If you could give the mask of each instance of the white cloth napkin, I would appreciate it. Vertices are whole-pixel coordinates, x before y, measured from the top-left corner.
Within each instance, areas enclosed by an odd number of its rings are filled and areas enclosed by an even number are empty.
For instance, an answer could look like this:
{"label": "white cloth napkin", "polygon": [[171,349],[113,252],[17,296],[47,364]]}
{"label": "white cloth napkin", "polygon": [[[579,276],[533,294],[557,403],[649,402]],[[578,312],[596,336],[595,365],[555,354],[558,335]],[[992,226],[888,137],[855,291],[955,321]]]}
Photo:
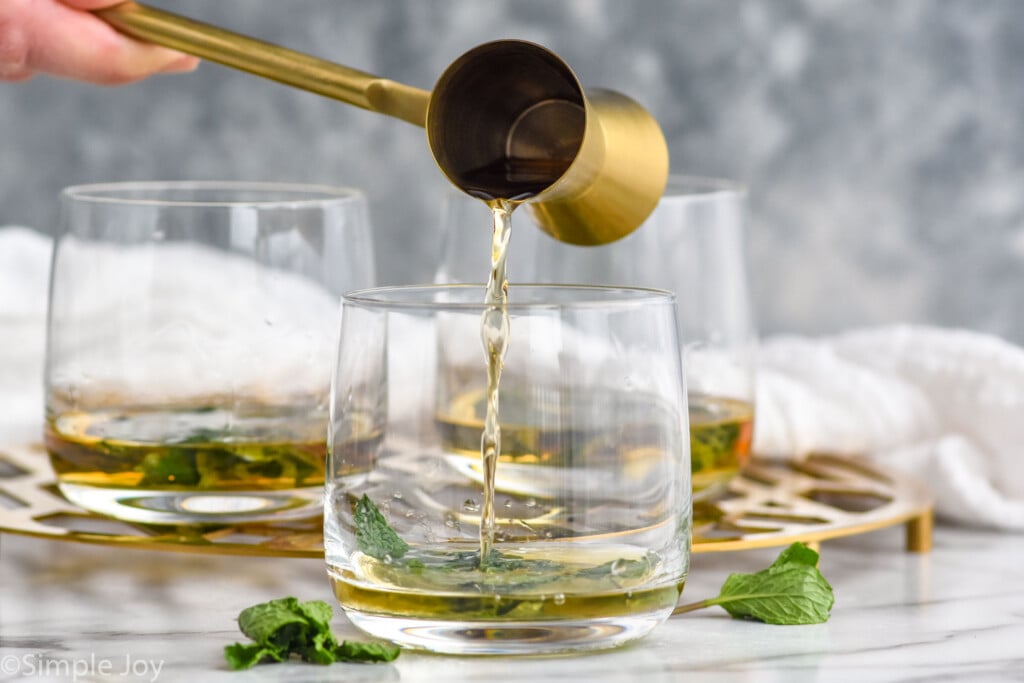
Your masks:
{"label": "white cloth napkin", "polygon": [[1024,350],[999,339],[970,331],[917,326],[893,326],[851,332],[823,339],[784,337],[766,340],[760,355],[754,449],[761,453],[797,458],[813,450],[865,452],[878,462],[910,472],[927,483],[936,497],[936,509],[941,518],[966,524],[1024,531]]}
{"label": "white cloth napkin", "polygon": [[40,440],[43,411],[43,368],[49,263],[52,249],[50,239],[25,227],[0,227],[0,451],[4,445]]}
{"label": "white cloth napkin", "polygon": [[269,267],[248,256],[187,241],[114,244],[68,237],[61,241],[55,263],[60,263],[62,277],[54,281],[52,320],[65,333],[49,340],[56,360],[50,368],[52,382],[59,387],[89,384],[94,392],[130,396],[139,403],[201,399],[226,392],[272,403],[300,396],[305,400],[326,400],[337,337],[337,298],[312,279],[283,269]]}
{"label": "white cloth napkin", "polygon": [[[755,450],[774,457],[801,457],[815,450],[865,453],[877,461],[906,471],[927,482],[936,497],[937,511],[944,520],[1007,530],[1024,530],[1024,349],[980,333],[921,326],[895,326],[861,330],[826,338],[772,337],[763,342],[759,361]],[[42,369],[50,240],[25,228],[0,227],[0,445],[38,439],[42,421]]]}

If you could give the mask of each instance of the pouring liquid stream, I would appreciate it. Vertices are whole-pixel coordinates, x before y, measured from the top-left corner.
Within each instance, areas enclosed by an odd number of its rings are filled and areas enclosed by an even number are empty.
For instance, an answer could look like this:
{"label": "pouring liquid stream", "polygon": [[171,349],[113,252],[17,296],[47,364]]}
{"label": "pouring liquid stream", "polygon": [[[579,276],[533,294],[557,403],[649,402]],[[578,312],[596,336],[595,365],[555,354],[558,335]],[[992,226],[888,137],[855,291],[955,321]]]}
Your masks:
{"label": "pouring liquid stream", "polygon": [[493,218],[493,228],[491,250],[491,269],[485,293],[486,308],[481,317],[481,338],[487,362],[487,374],[486,413],[481,442],[481,456],[484,473],[480,531],[480,568],[486,567],[493,546],[495,534],[495,511],[494,507],[496,467],[500,453],[501,431],[499,420],[499,387],[501,374],[509,342],[510,320],[508,308],[507,252],[511,230],[511,214],[515,207],[514,203],[508,200],[501,199],[488,202]]}
{"label": "pouring liquid stream", "polygon": [[496,470],[501,451],[501,428],[499,423],[500,379],[510,340],[510,318],[507,307],[508,299],[507,253],[511,234],[511,214],[520,203],[540,193],[564,172],[572,160],[552,159],[527,159],[510,156],[479,168],[468,175],[467,192],[484,201],[491,210],[493,220],[489,274],[484,301],[486,308],[481,317],[480,334],[487,365],[486,411],[480,449],[483,474],[483,496],[480,525],[480,568],[486,567],[494,545],[496,528],[495,507]]}

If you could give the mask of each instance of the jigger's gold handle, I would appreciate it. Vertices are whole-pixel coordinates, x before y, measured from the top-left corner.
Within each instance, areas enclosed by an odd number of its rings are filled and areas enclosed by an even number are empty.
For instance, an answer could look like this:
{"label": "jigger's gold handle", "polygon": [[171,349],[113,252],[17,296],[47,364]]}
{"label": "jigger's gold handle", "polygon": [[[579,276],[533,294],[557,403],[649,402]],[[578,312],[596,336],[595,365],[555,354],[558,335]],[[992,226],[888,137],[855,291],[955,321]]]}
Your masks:
{"label": "jigger's gold handle", "polygon": [[95,14],[126,35],[167,47],[369,110],[391,116],[424,127],[430,92],[408,86],[286,48],[238,34],[161,10],[132,2],[125,2],[109,8],[96,10]]}

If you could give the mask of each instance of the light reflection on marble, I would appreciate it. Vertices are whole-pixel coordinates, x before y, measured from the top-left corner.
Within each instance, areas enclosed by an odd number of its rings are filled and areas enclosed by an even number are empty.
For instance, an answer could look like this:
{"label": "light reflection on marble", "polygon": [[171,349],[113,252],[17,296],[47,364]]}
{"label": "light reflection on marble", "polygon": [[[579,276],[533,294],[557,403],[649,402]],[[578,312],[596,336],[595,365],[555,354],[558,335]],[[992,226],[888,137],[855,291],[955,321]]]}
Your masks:
{"label": "light reflection on marble", "polygon": [[[607,653],[555,658],[456,658],[405,653],[393,665],[373,666],[340,664],[325,668],[299,663],[260,666],[243,676],[225,669],[222,646],[239,639],[234,617],[247,605],[285,595],[333,601],[320,561],[206,556],[97,547],[3,535],[0,543],[0,681],[21,680],[29,665],[49,661],[110,661],[108,676],[82,675],[77,680],[154,680],[155,664],[136,677],[122,675],[128,664],[161,663],[158,681],[491,681],[496,680],[579,681],[813,681],[1020,680],[1024,672],[1024,584],[1020,580],[1024,549],[1019,537],[940,527],[932,554],[905,554],[900,531],[892,530],[824,543],[821,568],[834,586],[837,600],[830,622],[817,626],[783,627],[733,620],[716,608],[674,618],[637,644]],[[756,571],[770,562],[776,550],[696,556],[684,597],[690,601],[712,596],[730,571]],[[338,612],[333,626],[340,637],[360,637]],[[37,680],[71,681],[70,676],[56,676]]]}

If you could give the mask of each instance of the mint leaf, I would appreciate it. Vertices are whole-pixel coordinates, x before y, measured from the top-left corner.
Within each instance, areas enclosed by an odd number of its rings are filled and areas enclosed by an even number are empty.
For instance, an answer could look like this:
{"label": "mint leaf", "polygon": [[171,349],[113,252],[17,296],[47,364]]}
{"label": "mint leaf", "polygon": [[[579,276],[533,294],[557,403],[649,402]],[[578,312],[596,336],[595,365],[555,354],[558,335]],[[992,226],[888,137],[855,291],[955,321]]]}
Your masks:
{"label": "mint leaf", "polygon": [[256,643],[252,646],[237,645],[226,648],[225,655],[233,668],[248,668],[264,660],[284,661],[292,654],[298,654],[303,660],[323,664],[333,663],[334,659],[332,653],[337,644],[329,626],[332,611],[330,606],[322,601],[300,603],[295,597],[288,597],[252,606],[242,611],[238,619],[239,627],[244,634]]}
{"label": "mint leaf", "polygon": [[193,486],[200,482],[200,473],[197,468],[194,454],[189,449],[173,448],[163,454],[157,453],[150,453],[145,456],[139,466],[143,476],[139,484],[141,486],[164,486],[168,485]]}
{"label": "mint leaf", "polygon": [[304,661],[324,665],[332,664],[336,659],[334,655],[334,651],[337,646],[337,641],[329,629],[314,632],[311,642],[304,644],[300,644],[293,649]]}
{"label": "mint leaf", "polygon": [[791,625],[823,623],[828,620],[834,597],[831,587],[815,567],[796,563],[789,563],[774,566],[754,574],[732,574],[726,581],[718,598],[711,599],[708,604],[721,606],[734,617],[757,619],[766,623]]}
{"label": "mint leaf", "polygon": [[[241,631],[252,640],[258,643],[278,646],[280,648],[289,648],[293,642],[301,642],[307,633],[311,635],[323,628],[319,625],[311,623],[297,599],[292,596],[251,606],[240,613],[238,620]],[[319,601],[322,606],[331,609],[326,603]]]}
{"label": "mint leaf", "polygon": [[741,423],[720,422],[722,423],[704,425],[702,429],[691,430],[691,470],[694,475],[707,470],[724,467],[737,464],[736,451],[736,444],[742,433]]}
{"label": "mint leaf", "polygon": [[819,559],[819,553],[802,543],[798,542],[792,544],[781,552],[777,559],[773,562],[773,566],[791,563],[802,564],[813,567],[817,566]]}
{"label": "mint leaf", "polygon": [[[484,563],[480,551],[466,551],[445,556],[443,565],[428,565],[418,558],[413,557],[398,563],[408,552],[411,547],[390,526],[386,519],[369,497],[365,494],[355,503],[353,516],[356,529],[356,540],[358,549],[368,556],[404,569],[417,576],[429,571],[450,573],[465,572],[482,572],[496,579],[502,575],[518,572],[547,573],[540,583],[554,580],[554,574],[565,565],[549,560],[526,559],[503,553],[493,547]],[[614,575],[623,579],[643,577],[651,568],[650,556],[639,560],[620,558],[595,567],[579,570],[577,576],[599,579]],[[516,575],[516,587],[520,589],[527,585],[538,583],[533,577]],[[473,583],[479,589],[478,581],[475,577]]]}
{"label": "mint leaf", "polygon": [[248,669],[262,662],[274,661],[282,662],[295,655],[308,662],[325,665],[340,661],[368,662],[391,661],[399,655],[398,647],[388,643],[338,642],[329,627],[333,609],[323,601],[299,602],[295,597],[287,597],[252,606],[242,611],[238,619],[240,630],[254,642],[249,644],[236,643],[225,647],[225,657],[232,670]]}
{"label": "mint leaf", "polygon": [[236,670],[248,669],[265,660],[283,661],[283,656],[276,647],[270,647],[254,643],[247,644],[236,643],[225,647],[225,657],[231,669]]}
{"label": "mint leaf", "polygon": [[833,589],[816,567],[819,556],[817,552],[798,542],[786,548],[769,568],[753,574],[733,574],[728,577],[717,597],[677,608],[673,614],[677,614],[718,604],[735,618],[750,618],[773,624],[791,625],[823,623],[828,620],[834,601]]}
{"label": "mint leaf", "polygon": [[333,611],[330,605],[323,601],[315,600],[300,603],[296,601],[293,609],[298,613],[305,617],[309,622],[321,631],[330,632],[330,622],[333,616]]}
{"label": "mint leaf", "polygon": [[337,661],[362,662],[390,662],[397,658],[400,653],[400,648],[390,643],[376,642],[366,642],[344,641],[333,651]]}
{"label": "mint leaf", "polygon": [[378,560],[397,559],[403,556],[409,549],[409,545],[397,535],[372,501],[365,495],[355,504],[354,519],[356,527],[356,539],[359,550],[365,554]]}

